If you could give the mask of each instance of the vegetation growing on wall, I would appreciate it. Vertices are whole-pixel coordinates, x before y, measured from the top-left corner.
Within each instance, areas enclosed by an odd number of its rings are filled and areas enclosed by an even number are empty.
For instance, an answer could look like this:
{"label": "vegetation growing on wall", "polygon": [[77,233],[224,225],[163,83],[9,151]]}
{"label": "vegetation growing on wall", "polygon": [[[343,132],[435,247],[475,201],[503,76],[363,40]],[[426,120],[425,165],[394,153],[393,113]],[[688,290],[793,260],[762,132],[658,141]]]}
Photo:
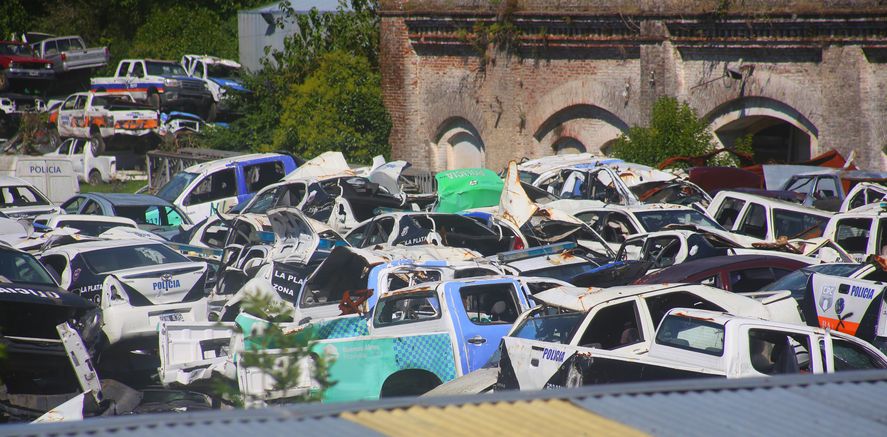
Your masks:
{"label": "vegetation growing on wall", "polygon": [[649,127],[634,126],[614,141],[611,155],[624,160],[652,166],[656,166],[667,158],[674,156],[696,156],[714,150],[715,144],[712,133],[708,130],[706,122],[698,117],[694,110],[685,103],[671,97],[661,97],[654,103]]}

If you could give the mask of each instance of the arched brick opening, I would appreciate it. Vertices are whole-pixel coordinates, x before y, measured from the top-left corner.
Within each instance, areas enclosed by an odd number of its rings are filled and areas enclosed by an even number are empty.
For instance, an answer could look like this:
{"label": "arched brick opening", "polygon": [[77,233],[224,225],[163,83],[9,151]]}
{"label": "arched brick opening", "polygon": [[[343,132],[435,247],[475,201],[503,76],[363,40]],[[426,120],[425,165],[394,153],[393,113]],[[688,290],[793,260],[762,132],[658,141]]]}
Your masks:
{"label": "arched brick opening", "polygon": [[705,115],[716,141],[725,147],[732,147],[745,138],[750,137],[757,162],[792,162],[805,160],[818,153],[818,129],[810,120],[799,111],[788,104],[766,97],[745,97],[726,102]]}
{"label": "arched brick opening", "polygon": [[437,167],[449,169],[485,167],[485,147],[481,136],[472,123],[462,117],[452,117],[441,124],[437,131],[432,145],[435,149],[435,155],[439,157]]}
{"label": "arched brick opening", "polygon": [[567,107],[553,114],[539,126],[534,135],[543,155],[559,153],[569,147],[580,151],[599,152],[602,146],[615,138],[628,129],[628,125],[616,115],[598,106],[587,104],[580,104]]}
{"label": "arched brick opening", "polygon": [[552,146],[552,148],[557,155],[564,155],[585,153],[587,150],[584,144],[578,140],[572,137],[560,137]]}

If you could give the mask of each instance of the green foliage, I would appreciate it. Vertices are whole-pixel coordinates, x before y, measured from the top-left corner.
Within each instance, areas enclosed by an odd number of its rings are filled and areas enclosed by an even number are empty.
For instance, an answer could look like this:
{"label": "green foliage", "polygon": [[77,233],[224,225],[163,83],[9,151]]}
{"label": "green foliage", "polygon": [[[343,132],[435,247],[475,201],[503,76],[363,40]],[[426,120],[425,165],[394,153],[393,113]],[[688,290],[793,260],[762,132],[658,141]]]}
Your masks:
{"label": "green foliage", "polygon": [[21,31],[25,27],[29,17],[22,0],[5,0],[0,3],[0,40],[4,40],[9,38],[14,34]]}
{"label": "green foliage", "polygon": [[288,149],[304,156],[314,156],[328,150],[340,150],[349,160],[369,163],[374,155],[386,155],[391,151],[386,141],[392,124],[381,99],[381,79],[379,74],[372,69],[367,59],[336,51],[323,56],[316,71],[301,84],[293,86],[289,97],[285,100],[283,113],[280,118],[280,125],[274,138],[274,146],[278,149]]}
{"label": "green foliage", "polygon": [[671,97],[661,97],[654,103],[651,120],[649,127],[631,127],[627,133],[617,138],[612,147],[612,156],[628,161],[652,166],[656,166],[665,159],[674,156],[694,156],[703,154],[712,150],[714,146],[713,137],[704,120],[699,119],[694,110],[686,104]]}
{"label": "green foliage", "polygon": [[156,8],[136,33],[129,51],[129,57],[179,60],[183,54],[191,53],[198,54],[211,54],[225,58],[237,58],[237,31],[235,18],[224,20],[211,10],[202,8],[192,9],[177,5],[169,8]]}
{"label": "green foliage", "polygon": [[[318,389],[305,392],[290,392],[281,402],[294,402],[319,401],[325,390],[334,384],[328,379],[328,364],[325,359],[310,352],[311,331],[285,332],[279,323],[292,321],[292,310],[282,302],[269,295],[254,294],[246,297],[242,306],[243,312],[267,321],[261,333],[245,333],[249,339],[247,349],[239,354],[240,366],[260,368],[273,382],[272,387],[265,395],[270,396],[273,392],[286,393],[291,390],[298,388],[301,377],[301,371],[298,362],[310,356],[313,361],[311,378],[316,382]],[[257,400],[249,398],[239,392],[236,381],[218,381],[215,388],[216,395],[238,406],[242,406]],[[280,353],[266,353],[270,348]]]}

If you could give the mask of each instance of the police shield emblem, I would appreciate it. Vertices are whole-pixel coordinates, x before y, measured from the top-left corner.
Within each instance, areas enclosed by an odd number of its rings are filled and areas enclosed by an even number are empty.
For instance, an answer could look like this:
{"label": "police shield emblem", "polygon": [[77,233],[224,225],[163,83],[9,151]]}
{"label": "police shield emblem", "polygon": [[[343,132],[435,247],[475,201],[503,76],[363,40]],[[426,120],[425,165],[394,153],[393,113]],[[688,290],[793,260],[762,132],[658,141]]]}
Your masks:
{"label": "police shield emblem", "polygon": [[819,306],[823,312],[828,311],[834,303],[835,286],[827,286],[823,288],[823,289],[819,299]]}

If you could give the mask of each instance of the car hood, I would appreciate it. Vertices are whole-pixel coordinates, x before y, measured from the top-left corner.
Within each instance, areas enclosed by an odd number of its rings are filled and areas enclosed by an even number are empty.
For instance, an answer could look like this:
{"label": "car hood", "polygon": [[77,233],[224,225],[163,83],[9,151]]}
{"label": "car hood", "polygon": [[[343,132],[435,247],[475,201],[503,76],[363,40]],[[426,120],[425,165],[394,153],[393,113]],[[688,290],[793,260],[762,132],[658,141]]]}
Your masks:
{"label": "car hood", "polygon": [[0,57],[17,63],[25,63],[42,64],[46,65],[47,64],[51,64],[51,62],[38,58],[26,56],[10,55],[2,55]]}
{"label": "car hood", "polygon": [[68,307],[82,309],[93,308],[95,305],[75,293],[65,291],[58,287],[32,284],[14,283],[4,283],[0,285],[0,305],[5,305],[19,303],[35,304]]}

